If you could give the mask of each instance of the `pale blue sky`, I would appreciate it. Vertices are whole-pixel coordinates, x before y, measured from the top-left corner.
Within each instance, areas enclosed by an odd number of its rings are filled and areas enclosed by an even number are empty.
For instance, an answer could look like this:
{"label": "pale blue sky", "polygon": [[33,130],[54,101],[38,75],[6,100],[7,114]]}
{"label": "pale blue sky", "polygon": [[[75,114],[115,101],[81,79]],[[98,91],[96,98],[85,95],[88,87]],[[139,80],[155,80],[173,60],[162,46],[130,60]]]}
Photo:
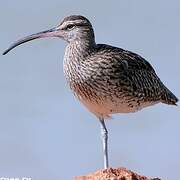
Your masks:
{"label": "pale blue sky", "polygon": [[[55,38],[34,41],[17,48],[5,56],[0,56],[0,172],[0,176],[11,177],[30,177],[34,180],[48,180],[52,179],[67,180],[75,176],[84,174],[94,171],[103,167],[102,146],[100,136],[99,123],[94,116],[85,109],[75,98],[65,83],[62,67],[65,42]],[[1,2],[0,11],[0,20],[1,24],[0,35],[1,39],[0,52],[4,51],[13,41],[30,34],[53,27],[66,15],[79,14],[87,16],[94,26],[97,43],[106,43],[128,49],[140,54],[152,64],[160,78],[176,96],[180,98],[180,85],[179,81],[180,73],[180,1],[176,0],[167,1],[161,0],[153,0],[149,1],[139,0],[135,1],[131,0],[104,1],[60,0],[42,1],[5,0]],[[180,160],[180,108],[160,104],[145,109],[137,113],[129,114],[120,114],[113,116],[113,120],[106,122],[109,133],[110,164],[114,167],[124,167],[148,176],[157,176],[163,179],[179,180]]]}

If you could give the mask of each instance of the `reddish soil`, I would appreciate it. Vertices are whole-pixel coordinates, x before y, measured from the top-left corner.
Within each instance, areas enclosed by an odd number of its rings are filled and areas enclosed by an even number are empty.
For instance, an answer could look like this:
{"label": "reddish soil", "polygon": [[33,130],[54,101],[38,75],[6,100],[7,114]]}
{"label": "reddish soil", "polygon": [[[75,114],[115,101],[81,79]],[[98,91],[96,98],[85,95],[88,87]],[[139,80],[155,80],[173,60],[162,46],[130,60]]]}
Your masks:
{"label": "reddish soil", "polygon": [[144,176],[141,176],[131,171],[124,168],[120,168],[112,169],[114,168],[110,168],[103,170],[99,170],[95,172],[88,175],[77,177],[73,178],[73,180],[161,180],[158,178],[148,178]]}

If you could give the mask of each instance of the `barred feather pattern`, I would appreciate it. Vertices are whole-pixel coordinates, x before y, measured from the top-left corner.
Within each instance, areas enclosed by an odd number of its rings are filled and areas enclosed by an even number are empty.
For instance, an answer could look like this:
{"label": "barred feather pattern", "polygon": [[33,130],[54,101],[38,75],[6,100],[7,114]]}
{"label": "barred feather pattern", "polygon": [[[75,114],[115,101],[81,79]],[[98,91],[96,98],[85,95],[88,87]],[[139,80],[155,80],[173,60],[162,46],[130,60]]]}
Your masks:
{"label": "barred feather pattern", "polygon": [[[109,116],[114,113],[121,113],[134,112],[146,107],[160,102],[172,105],[176,105],[178,99],[160,80],[152,66],[143,58],[139,55],[130,51],[104,44],[96,44],[94,32],[93,28],[90,22],[86,17],[79,15],[71,15],[63,19],[61,23],[52,29],[33,34],[19,40],[11,45],[3,54],[4,55],[14,48],[19,45],[35,39],[49,37],[57,37],[65,40],[68,44],[65,51],[64,60],[64,73],[67,81],[71,89],[81,102],[93,113],[101,120]],[[104,129],[104,124],[101,125]]]}
{"label": "barred feather pattern", "polygon": [[[71,89],[81,102],[93,113],[100,118],[106,118],[115,113],[121,113],[134,112],[146,107],[160,102],[175,105],[178,100],[174,94],[162,83],[152,66],[143,58],[139,55],[130,51],[108,45],[95,43],[94,34],[87,36],[83,36],[83,39],[78,39],[69,43],[66,48],[64,59],[64,74]],[[92,28],[90,33],[93,33]]]}

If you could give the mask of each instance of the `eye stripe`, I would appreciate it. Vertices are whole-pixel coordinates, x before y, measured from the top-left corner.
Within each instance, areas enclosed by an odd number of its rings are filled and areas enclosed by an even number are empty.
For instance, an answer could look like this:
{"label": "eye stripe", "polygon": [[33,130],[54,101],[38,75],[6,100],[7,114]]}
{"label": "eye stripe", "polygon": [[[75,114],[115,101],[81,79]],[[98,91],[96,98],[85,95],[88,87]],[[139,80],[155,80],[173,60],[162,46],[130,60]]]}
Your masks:
{"label": "eye stripe", "polygon": [[83,23],[79,23],[75,24],[68,24],[62,29],[65,30],[70,30],[74,28],[75,27],[88,26],[87,24]]}
{"label": "eye stripe", "polygon": [[64,28],[68,30],[75,28],[74,27],[76,26],[73,24],[69,24]]}

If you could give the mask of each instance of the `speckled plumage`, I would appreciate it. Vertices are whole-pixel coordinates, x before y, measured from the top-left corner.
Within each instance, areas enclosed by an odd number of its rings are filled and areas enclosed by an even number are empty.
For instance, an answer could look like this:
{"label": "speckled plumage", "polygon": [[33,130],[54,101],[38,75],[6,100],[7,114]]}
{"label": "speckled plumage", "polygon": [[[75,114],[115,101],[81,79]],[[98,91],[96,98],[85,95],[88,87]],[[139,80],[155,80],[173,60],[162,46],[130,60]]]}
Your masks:
{"label": "speckled plumage", "polygon": [[[64,71],[67,81],[74,93],[83,104],[94,114],[99,117],[105,118],[114,113],[121,113],[134,112],[143,108],[160,102],[168,104],[176,104],[177,99],[163,84],[156,74],[152,66],[142,57],[132,52],[115,47],[103,44],[95,44],[94,33],[91,25],[88,20],[89,26],[85,27],[90,29],[89,33],[84,38],[69,42],[66,48],[64,59]],[[67,20],[71,20],[69,16]],[[74,15],[72,19],[75,19]]]}
{"label": "speckled plumage", "polygon": [[73,15],[65,18],[63,20],[58,26],[49,30],[30,35],[21,39],[10,46],[3,54],[4,55],[17,46],[21,44],[35,39],[47,37],[58,37],[68,42],[65,52],[64,59],[64,72],[67,82],[74,93],[83,104],[93,113],[98,117],[100,121],[103,144],[104,168],[109,167],[108,158],[108,132],[105,125],[104,119],[109,117],[112,113],[123,113],[134,112],[146,107],[160,102],[168,104],[175,105],[178,100],[175,96],[161,81],[156,74],[152,66],[142,57],[132,52],[108,45],[100,44],[96,44],[94,33],[92,26],[88,19],[82,16]]}

